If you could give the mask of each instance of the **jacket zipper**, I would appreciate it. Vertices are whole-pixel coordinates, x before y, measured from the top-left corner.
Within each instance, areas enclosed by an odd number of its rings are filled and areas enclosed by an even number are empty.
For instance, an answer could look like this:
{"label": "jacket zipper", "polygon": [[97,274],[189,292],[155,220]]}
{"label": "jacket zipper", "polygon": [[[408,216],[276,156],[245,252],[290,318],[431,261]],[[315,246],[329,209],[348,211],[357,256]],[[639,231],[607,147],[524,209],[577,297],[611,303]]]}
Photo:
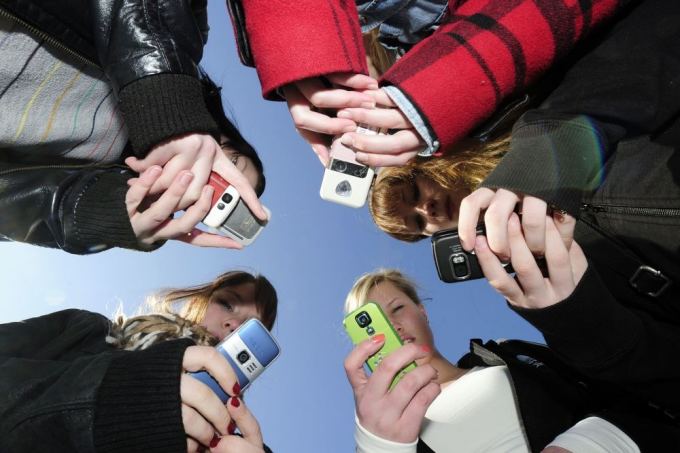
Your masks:
{"label": "jacket zipper", "polygon": [[602,206],[587,204],[582,204],[583,209],[596,213],[606,212],[616,214],[627,214],[640,216],[663,217],[667,217],[680,216],[680,208],[656,208],[640,207],[618,206]]}
{"label": "jacket zipper", "polygon": [[48,34],[31,25],[20,18],[0,7],[0,16],[16,22],[20,24],[30,31],[34,35],[43,40],[50,45],[67,53],[81,62],[93,67],[101,69],[99,65],[69,48]]}
{"label": "jacket zipper", "polygon": [[13,173],[31,170],[60,169],[84,169],[88,168],[93,169],[111,169],[118,168],[122,170],[130,170],[130,168],[124,165],[118,164],[106,164],[102,165],[92,164],[65,164],[59,165],[56,164],[52,165],[29,166],[9,169],[8,170],[0,171],[0,176],[8,175]]}

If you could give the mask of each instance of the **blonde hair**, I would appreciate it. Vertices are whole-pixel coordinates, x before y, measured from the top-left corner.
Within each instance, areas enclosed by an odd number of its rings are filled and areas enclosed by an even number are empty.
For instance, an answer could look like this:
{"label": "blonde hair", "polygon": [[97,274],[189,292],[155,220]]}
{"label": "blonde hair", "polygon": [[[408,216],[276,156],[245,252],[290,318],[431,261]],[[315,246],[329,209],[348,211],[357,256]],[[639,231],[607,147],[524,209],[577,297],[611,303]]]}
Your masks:
{"label": "blonde hair", "polygon": [[386,282],[390,283],[409,297],[416,305],[421,305],[421,300],[417,293],[417,288],[415,283],[398,270],[381,268],[369,273],[364,274],[357,279],[346,297],[344,305],[344,310],[345,314],[349,313],[367,303],[368,301],[368,293],[374,288],[380,284]]}
{"label": "blonde hair", "polygon": [[141,315],[127,318],[122,314],[117,315],[113,321],[106,342],[117,348],[127,350],[143,350],[157,343],[170,340],[185,338],[193,340],[198,345],[208,345],[213,346],[218,343],[218,339],[212,335],[203,327],[176,314],[170,313],[154,313],[156,314]]}
{"label": "blonde hair", "polygon": [[380,229],[396,239],[409,242],[415,242],[426,236],[408,232],[399,213],[401,202],[399,192],[404,184],[415,184],[415,177],[422,177],[430,180],[448,191],[458,188],[462,188],[471,191],[477,188],[481,183],[497,165],[509,147],[510,135],[506,134],[493,142],[477,145],[449,155],[436,158],[422,158],[414,160],[401,167],[390,167],[382,169],[372,189],[369,199],[369,210],[374,221]]}
{"label": "blonde hair", "polygon": [[376,28],[364,34],[363,35],[363,42],[366,54],[367,57],[380,76],[396,62],[397,58],[396,52],[388,50],[379,43],[379,32],[378,28]]}

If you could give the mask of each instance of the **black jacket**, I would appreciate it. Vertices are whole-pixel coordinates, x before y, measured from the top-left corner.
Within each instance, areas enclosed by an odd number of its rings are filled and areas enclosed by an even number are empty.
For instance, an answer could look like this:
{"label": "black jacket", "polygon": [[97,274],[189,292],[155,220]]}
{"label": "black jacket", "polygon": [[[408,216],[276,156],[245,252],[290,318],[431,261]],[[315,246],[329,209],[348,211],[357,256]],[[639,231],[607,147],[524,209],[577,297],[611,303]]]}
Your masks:
{"label": "black jacket", "polygon": [[[190,132],[209,132],[217,135],[217,127],[205,104],[198,69],[208,31],[206,1],[96,0],[0,0],[0,14],[25,25],[37,36],[68,52],[77,59],[101,67],[117,95],[129,134],[131,150],[142,158],[152,146],[169,138]],[[93,166],[88,163],[66,161],[57,155],[52,161],[32,161],[30,157],[0,149],[0,238],[62,249],[77,254],[93,253],[112,247],[142,249],[133,232],[125,206],[126,181],[134,175],[121,166]]]}
{"label": "black jacket", "polygon": [[[586,55],[569,72],[541,108],[526,113],[514,127],[510,151],[483,185],[537,196],[579,218],[574,238],[584,247],[590,266],[571,297],[541,311],[512,308],[542,332],[548,344],[563,361],[593,378],[622,385],[645,400],[652,400],[674,413],[680,414],[680,369],[672,358],[680,354],[680,185],[678,179],[680,172],[680,55],[680,3],[673,0],[648,0],[630,12],[596,49]],[[663,277],[655,277],[651,269],[662,272]]]}
{"label": "black jacket", "polygon": [[111,325],[106,318],[94,313],[74,309],[54,313],[24,321],[0,325],[0,452],[22,452],[48,450],[59,452],[186,452],[186,443],[181,414],[181,403],[178,390],[184,350],[193,343],[189,340],[176,340],[158,344],[143,351],[118,351],[104,341]]}

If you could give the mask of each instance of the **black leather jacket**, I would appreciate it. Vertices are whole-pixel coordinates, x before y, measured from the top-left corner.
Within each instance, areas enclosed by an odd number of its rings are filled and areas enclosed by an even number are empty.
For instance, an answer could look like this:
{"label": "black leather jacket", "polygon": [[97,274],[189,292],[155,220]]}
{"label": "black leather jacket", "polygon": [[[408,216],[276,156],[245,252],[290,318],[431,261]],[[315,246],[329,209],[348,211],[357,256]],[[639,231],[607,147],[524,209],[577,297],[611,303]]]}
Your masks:
{"label": "black leather jacket", "polygon": [[[217,128],[204,103],[198,68],[208,30],[206,0],[181,1],[159,0],[0,0],[0,14],[25,25],[35,34],[79,59],[102,68],[117,94],[130,139],[130,149],[142,158],[153,145],[175,136],[190,132],[216,132]],[[66,162],[59,158],[49,162],[28,161],[30,156],[17,155],[0,149],[0,238],[53,247],[80,254],[97,252],[114,246],[139,249],[125,207],[126,180],[133,175],[120,165],[95,167],[78,162]]]}

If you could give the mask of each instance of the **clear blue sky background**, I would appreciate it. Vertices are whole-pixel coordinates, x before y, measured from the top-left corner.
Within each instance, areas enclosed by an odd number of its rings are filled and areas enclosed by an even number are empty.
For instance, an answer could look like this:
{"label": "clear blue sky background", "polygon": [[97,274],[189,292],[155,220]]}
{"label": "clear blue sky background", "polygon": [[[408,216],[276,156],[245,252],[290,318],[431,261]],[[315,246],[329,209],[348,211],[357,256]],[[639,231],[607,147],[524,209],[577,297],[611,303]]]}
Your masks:
{"label": "clear blue sky background", "polygon": [[262,200],[274,213],[270,224],[254,244],[244,251],[200,249],[172,241],[153,254],[114,250],[86,257],[19,244],[3,244],[0,277],[1,322],[14,321],[70,307],[83,308],[111,315],[121,302],[128,314],[133,312],[146,295],[161,287],[189,285],[208,281],[228,269],[241,268],[265,274],[277,288],[281,307],[274,332],[284,351],[272,368],[259,378],[248,393],[246,402],[259,419],[266,441],[277,452],[314,452],[345,453],[353,450],[353,399],[341,365],[351,346],[342,327],[342,303],[347,292],[358,275],[382,266],[399,268],[417,281],[425,298],[437,346],[452,361],[467,351],[469,338],[519,338],[541,341],[539,333],[505,307],[505,302],[483,281],[449,285],[439,282],[432,260],[429,241],[409,245],[390,238],[376,229],[366,209],[357,210],[321,201],[318,192],[323,170],[316,157],[295,131],[285,104],[263,101],[255,70],[240,65],[224,1],[210,0],[210,39],[203,62],[209,74],[223,86],[222,95],[230,105],[240,129],[261,154],[269,184]]}

